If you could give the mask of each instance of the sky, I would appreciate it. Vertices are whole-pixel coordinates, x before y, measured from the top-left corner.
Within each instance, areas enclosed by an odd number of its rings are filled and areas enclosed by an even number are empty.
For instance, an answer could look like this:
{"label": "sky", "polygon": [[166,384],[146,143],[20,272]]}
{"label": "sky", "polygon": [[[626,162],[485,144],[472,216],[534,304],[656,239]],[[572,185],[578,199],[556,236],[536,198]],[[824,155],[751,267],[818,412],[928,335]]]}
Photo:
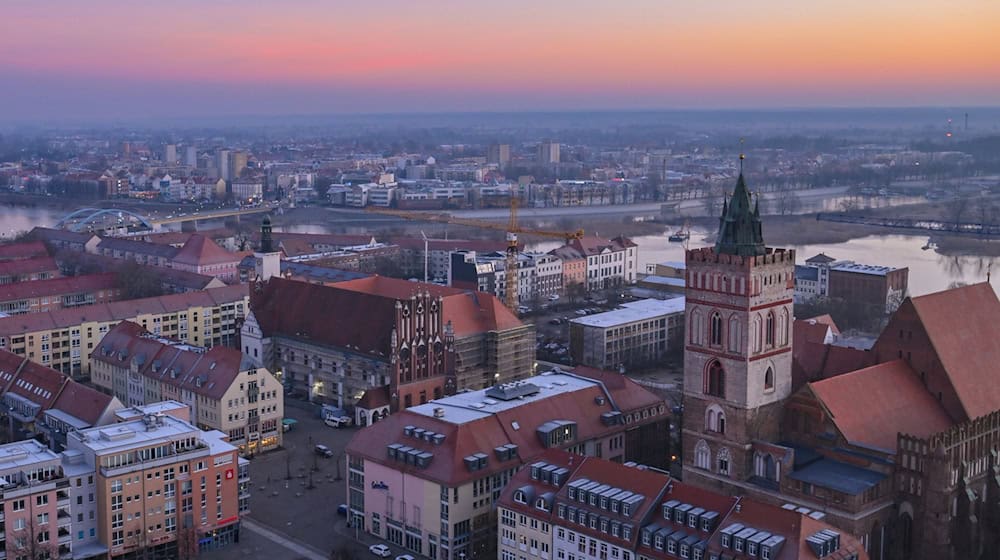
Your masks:
{"label": "sky", "polygon": [[0,118],[8,120],[88,118],[112,119],[214,116],[411,112],[511,111],[913,106],[1000,106],[1000,3],[995,0],[478,0],[172,0],[168,2],[124,0],[4,0],[0,38]]}

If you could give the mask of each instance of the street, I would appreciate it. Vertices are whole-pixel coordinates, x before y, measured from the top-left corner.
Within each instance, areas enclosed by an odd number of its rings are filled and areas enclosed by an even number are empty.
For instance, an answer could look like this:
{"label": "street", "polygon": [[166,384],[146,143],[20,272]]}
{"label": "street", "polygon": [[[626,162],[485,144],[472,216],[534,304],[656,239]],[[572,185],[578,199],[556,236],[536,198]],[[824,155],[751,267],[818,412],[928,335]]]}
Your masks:
{"label": "street", "polygon": [[[362,543],[355,540],[356,531],[348,527],[346,518],[337,514],[337,506],[346,502],[347,475],[344,449],[358,428],[337,429],[325,425],[318,415],[318,406],[301,400],[285,397],[285,416],[299,421],[294,428],[284,434],[284,449],[252,457],[250,466],[252,490],[249,517],[244,520],[239,544],[201,555],[211,560],[257,560],[296,559],[315,560],[329,558],[331,550],[345,548],[359,557],[371,556],[366,547],[379,541],[360,533]],[[316,444],[324,444],[334,451],[334,457],[326,458],[316,455],[313,449]],[[403,554],[402,550],[393,548],[393,554]]]}

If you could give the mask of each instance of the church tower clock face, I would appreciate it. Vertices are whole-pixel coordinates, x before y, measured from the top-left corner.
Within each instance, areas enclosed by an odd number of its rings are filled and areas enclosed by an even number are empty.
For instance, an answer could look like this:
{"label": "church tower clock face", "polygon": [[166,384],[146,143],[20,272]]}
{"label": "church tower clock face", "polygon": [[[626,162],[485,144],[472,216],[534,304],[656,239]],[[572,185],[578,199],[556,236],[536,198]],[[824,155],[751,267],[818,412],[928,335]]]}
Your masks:
{"label": "church tower clock face", "polygon": [[725,200],[715,246],[687,250],[686,255],[686,318],[684,372],[683,464],[685,479],[746,479],[752,472],[752,442],[777,437],[781,405],[791,392],[791,333],[794,286],[794,251],[767,247],[764,242],[758,206],[741,172],[731,197]]}

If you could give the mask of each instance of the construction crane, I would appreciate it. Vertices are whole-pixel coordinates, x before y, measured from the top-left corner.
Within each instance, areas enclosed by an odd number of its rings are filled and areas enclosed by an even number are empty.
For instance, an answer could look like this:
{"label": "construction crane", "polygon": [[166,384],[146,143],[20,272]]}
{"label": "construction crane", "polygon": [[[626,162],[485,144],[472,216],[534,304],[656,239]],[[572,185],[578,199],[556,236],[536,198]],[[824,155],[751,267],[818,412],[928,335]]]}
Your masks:
{"label": "construction crane", "polygon": [[561,232],[520,227],[517,218],[518,200],[517,196],[511,196],[509,219],[506,225],[482,220],[454,217],[447,214],[438,214],[372,207],[366,207],[367,212],[396,217],[403,219],[464,226],[505,232],[505,239],[507,243],[505,258],[505,306],[517,316],[519,307],[518,294],[518,235],[526,235],[562,239],[567,243],[584,237],[584,230],[580,229],[572,232]]}

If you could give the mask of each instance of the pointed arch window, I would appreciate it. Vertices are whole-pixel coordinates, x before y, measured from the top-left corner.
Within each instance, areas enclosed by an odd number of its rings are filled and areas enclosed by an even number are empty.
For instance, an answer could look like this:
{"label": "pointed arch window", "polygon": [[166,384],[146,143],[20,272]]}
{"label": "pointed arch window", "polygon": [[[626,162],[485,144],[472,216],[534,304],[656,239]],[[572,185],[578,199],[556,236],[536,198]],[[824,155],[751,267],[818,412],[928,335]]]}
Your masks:
{"label": "pointed arch window", "polygon": [[734,315],[729,320],[728,329],[729,351],[734,352],[741,352],[740,337],[740,323],[738,318]]}
{"label": "pointed arch window", "polygon": [[718,454],[718,462],[717,460],[719,474],[727,475],[730,474],[730,460],[731,462],[730,454],[728,448],[722,448]]}
{"label": "pointed arch window", "polygon": [[725,372],[721,363],[717,360],[713,360],[708,367],[706,381],[704,390],[706,394],[723,398],[725,398]]}
{"label": "pointed arch window", "polygon": [[759,313],[753,316],[752,325],[750,336],[753,353],[759,353],[761,350],[761,319]]}
{"label": "pointed arch window", "polygon": [[772,368],[769,366],[765,372],[764,379],[764,387],[765,391],[774,390],[774,373]]}
{"label": "pointed arch window", "polygon": [[715,312],[711,315],[710,326],[710,344],[714,346],[721,346],[723,338],[723,323],[721,315],[717,312]]}
{"label": "pointed arch window", "polygon": [[702,314],[697,308],[691,312],[690,323],[690,342],[696,345],[700,345],[703,334],[702,331],[703,326],[702,323]]}
{"label": "pointed arch window", "polygon": [[695,450],[695,467],[708,470],[711,468],[711,452],[708,445],[704,440],[700,440],[696,445]]}
{"label": "pointed arch window", "polygon": [[787,308],[781,310],[779,314],[778,335],[778,341],[781,346],[787,346],[789,342],[789,316]]}
{"label": "pointed arch window", "polygon": [[712,432],[723,434],[725,433],[726,418],[723,410],[717,405],[714,404],[709,406],[706,412],[706,430]]}
{"label": "pointed arch window", "polygon": [[768,312],[765,322],[765,347],[773,347],[775,340],[775,317],[773,312]]}

